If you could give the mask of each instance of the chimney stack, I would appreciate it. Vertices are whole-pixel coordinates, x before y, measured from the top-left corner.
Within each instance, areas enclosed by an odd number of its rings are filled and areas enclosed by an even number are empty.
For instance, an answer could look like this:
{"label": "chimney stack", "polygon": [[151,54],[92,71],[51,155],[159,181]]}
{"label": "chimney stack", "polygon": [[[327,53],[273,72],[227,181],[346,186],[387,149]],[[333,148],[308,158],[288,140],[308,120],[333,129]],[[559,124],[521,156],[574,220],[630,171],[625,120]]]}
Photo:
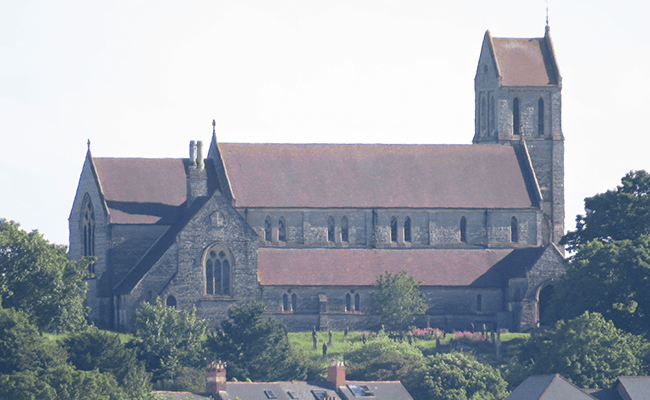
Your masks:
{"label": "chimney stack", "polygon": [[197,165],[197,169],[201,170],[205,169],[204,168],[203,149],[202,151],[203,146],[202,141],[198,141],[197,144],[197,156],[196,161]]}
{"label": "chimney stack", "polygon": [[221,391],[226,391],[226,371],[224,366],[220,360],[218,363],[211,362],[210,364],[206,369],[206,392],[212,394],[217,394]]}
{"label": "chimney stack", "polygon": [[196,141],[192,140],[190,143],[190,153],[189,166],[187,170],[187,205],[189,206],[197,197],[208,196],[207,175],[204,163],[202,145],[202,141]]}
{"label": "chimney stack", "polygon": [[196,158],[197,160],[196,153],[196,144],[194,140],[191,140],[190,143],[190,159],[189,159],[191,168],[196,166]]}
{"label": "chimney stack", "polygon": [[330,365],[327,370],[327,381],[333,384],[337,388],[341,386],[345,386],[346,382],[346,376],[344,363],[339,361],[333,361]]}

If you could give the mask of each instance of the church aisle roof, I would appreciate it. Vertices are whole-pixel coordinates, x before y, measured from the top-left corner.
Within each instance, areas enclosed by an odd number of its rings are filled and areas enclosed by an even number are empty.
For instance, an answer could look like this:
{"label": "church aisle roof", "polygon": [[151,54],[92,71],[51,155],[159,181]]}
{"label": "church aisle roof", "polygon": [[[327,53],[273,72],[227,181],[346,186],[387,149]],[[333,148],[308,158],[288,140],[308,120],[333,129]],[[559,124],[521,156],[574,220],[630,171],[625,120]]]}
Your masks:
{"label": "church aisle roof", "polygon": [[530,208],[532,203],[514,148],[508,145],[373,145],[279,144],[248,144],[220,143],[219,148],[237,207],[306,207],[329,208],[341,207],[460,208]]}
{"label": "church aisle roof", "polygon": [[408,249],[307,249],[262,248],[258,249],[258,276],[261,285],[343,286],[349,285],[372,286],[379,275],[385,272],[396,273],[404,269],[424,286],[455,286],[502,287],[511,277],[525,277],[526,270],[538,260],[544,249]]}

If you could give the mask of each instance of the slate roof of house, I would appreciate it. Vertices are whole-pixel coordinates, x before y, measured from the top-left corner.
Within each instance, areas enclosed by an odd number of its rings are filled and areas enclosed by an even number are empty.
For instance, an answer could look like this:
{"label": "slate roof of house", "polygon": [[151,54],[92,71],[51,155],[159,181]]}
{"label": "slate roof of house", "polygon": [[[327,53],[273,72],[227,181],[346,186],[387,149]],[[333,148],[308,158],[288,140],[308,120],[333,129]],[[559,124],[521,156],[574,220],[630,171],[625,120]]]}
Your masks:
{"label": "slate roof of house", "polygon": [[539,258],[546,248],[508,249],[330,249],[317,248],[297,249],[275,248],[259,248],[258,253],[258,278],[261,285],[278,286],[304,285],[317,286],[357,285],[362,286],[372,286],[380,274],[387,272],[396,273],[404,269],[424,286],[454,286],[503,287],[509,278],[525,277],[526,272]]}
{"label": "slate roof of house", "polygon": [[237,207],[276,207],[280,208],[299,207],[335,207],[472,208],[527,208],[534,204],[534,195],[529,192],[520,163],[513,147],[509,145],[398,145],[360,144],[353,145],[303,144],[249,144],[219,143],[219,149]]}
{"label": "slate roof of house", "polygon": [[505,400],[594,400],[595,398],[584,392],[574,384],[568,381],[558,373],[551,375],[536,375],[528,378],[518,386],[513,391]]}
{"label": "slate roof of house", "polygon": [[[619,391],[625,391],[628,395],[631,400],[638,400],[647,399],[650,395],[650,376],[629,376],[627,377],[619,377],[616,385]],[[623,390],[620,390],[622,386]]]}
{"label": "slate roof of house", "polygon": [[547,30],[546,36],[542,38],[492,38],[493,50],[499,74],[502,78],[502,86],[554,86],[558,85],[560,78],[559,70],[556,62],[551,40]]}
{"label": "slate roof of house", "polygon": [[360,399],[350,391],[347,385],[367,385],[374,395],[371,399],[380,400],[412,400],[412,398],[400,382],[396,381],[367,382],[347,381],[346,386],[342,386],[336,390],[332,384],[325,382],[313,383],[315,382],[290,381],[292,382],[227,382],[225,392],[220,392],[218,397],[224,400],[231,400],[237,397],[248,400],[270,400],[265,391],[272,391],[277,400],[318,400],[314,392],[325,391],[327,396],[336,399],[347,400]]}

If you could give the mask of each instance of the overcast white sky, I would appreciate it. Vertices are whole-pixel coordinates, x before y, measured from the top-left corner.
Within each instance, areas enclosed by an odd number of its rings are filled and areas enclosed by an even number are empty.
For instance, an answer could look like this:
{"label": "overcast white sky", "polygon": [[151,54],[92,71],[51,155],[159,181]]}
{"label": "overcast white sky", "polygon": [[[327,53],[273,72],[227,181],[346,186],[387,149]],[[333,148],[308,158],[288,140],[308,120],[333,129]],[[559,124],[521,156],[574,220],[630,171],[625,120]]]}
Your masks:
{"label": "overcast white sky", "polygon": [[[89,139],[94,157],[187,157],[189,140],[210,140],[213,117],[217,122],[217,137],[224,142],[411,143],[471,143],[474,126],[474,78],[484,31],[489,28],[494,37],[538,37],[544,34],[545,0],[408,1],[304,0],[297,1],[40,1],[6,0],[0,3],[0,217],[16,220],[27,230],[38,229],[52,242],[68,244],[67,222]],[[616,186],[627,170],[650,169],[648,115],[650,108],[650,35],[646,32],[650,3],[629,0],[609,1],[550,0],[550,25],[563,82],[563,130],[566,140],[566,227],[573,229],[575,215],[583,210],[583,199]]]}

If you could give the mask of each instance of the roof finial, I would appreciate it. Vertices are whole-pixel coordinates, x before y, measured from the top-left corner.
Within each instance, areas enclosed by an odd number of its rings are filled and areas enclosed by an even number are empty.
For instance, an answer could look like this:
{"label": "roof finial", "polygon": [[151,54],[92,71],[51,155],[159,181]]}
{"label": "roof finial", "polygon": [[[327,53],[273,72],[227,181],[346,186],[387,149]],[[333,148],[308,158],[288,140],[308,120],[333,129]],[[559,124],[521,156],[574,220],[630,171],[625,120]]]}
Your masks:
{"label": "roof finial", "polygon": [[546,26],[548,29],[549,25],[549,5],[548,7],[549,0],[545,0],[546,4]]}
{"label": "roof finial", "polygon": [[216,134],[216,122],[214,118],[212,122],[213,130],[213,135]]}
{"label": "roof finial", "polygon": [[90,145],[91,143],[89,138],[87,141],[88,152],[89,150],[90,152]]}

